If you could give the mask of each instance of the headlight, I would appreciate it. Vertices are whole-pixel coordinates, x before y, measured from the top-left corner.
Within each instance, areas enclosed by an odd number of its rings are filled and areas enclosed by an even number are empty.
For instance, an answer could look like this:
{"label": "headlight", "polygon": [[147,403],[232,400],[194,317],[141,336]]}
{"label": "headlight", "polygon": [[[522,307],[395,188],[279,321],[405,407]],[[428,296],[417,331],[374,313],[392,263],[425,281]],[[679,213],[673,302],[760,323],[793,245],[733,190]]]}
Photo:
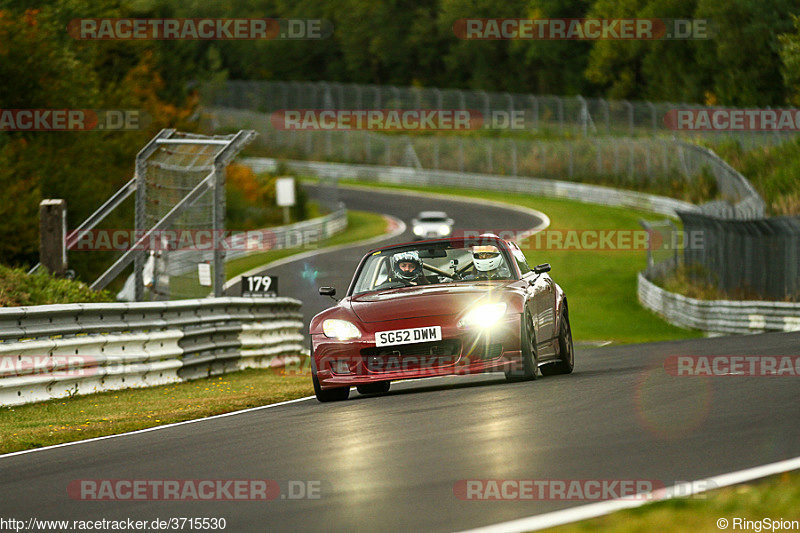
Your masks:
{"label": "headlight", "polygon": [[336,319],[330,319],[323,321],[323,332],[326,337],[333,338],[339,340],[347,340],[361,337],[361,333],[355,325],[348,321]]}
{"label": "headlight", "polygon": [[450,226],[446,225],[442,225],[439,229],[440,234],[444,235],[448,235],[449,234],[451,230]]}
{"label": "headlight", "polygon": [[475,327],[488,328],[495,324],[505,314],[507,307],[507,303],[496,303],[492,304],[485,304],[472,309],[465,315],[459,323],[460,327]]}
{"label": "headlight", "polygon": [[422,236],[424,233],[424,231],[422,227],[420,226],[414,226],[413,229],[413,233],[418,236]]}

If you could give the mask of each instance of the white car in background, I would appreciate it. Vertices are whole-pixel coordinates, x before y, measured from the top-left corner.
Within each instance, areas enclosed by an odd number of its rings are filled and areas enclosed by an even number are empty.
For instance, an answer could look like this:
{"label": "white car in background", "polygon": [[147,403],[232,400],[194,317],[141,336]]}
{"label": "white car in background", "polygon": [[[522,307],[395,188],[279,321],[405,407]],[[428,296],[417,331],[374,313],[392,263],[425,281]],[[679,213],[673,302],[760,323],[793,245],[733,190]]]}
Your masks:
{"label": "white car in background", "polygon": [[451,235],[454,222],[445,212],[439,211],[422,211],[412,221],[412,229],[415,239],[431,239],[444,238]]}

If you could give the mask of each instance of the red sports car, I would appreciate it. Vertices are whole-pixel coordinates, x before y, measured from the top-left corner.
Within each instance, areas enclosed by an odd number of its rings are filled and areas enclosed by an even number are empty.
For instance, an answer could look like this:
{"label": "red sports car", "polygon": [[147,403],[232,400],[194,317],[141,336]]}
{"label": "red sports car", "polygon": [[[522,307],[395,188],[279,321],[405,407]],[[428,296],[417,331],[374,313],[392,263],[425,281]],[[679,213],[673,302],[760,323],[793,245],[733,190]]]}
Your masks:
{"label": "red sports car", "polygon": [[[313,383],[317,399],[323,402],[347,399],[352,385],[363,395],[388,392],[392,380],[503,371],[509,381],[535,379],[540,369],[543,375],[571,373],[575,362],[566,295],[549,275],[549,263],[530,269],[522,252],[516,244],[493,235],[484,235],[476,239],[454,238],[395,245],[370,251],[360,262],[346,296],[334,306],[316,315],[310,324]],[[321,287],[320,294],[334,297],[334,287]]]}

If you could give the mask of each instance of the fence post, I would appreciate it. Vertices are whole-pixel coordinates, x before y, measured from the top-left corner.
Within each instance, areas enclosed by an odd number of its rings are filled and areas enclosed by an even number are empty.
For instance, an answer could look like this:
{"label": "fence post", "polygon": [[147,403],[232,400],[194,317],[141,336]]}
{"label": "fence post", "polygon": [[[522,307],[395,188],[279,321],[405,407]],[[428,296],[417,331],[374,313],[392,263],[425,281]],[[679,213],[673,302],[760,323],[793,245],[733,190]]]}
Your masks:
{"label": "fence post", "polygon": [[[134,230],[137,237],[146,229],[146,186],[147,160],[158,148],[157,139],[170,136],[175,130],[163,130],[152,139],[139,152],[136,157],[135,170],[136,186]],[[143,271],[145,263],[145,250],[138,250],[134,256],[134,295],[135,301],[142,301],[144,297],[144,286]]]}
{"label": "fence post", "polygon": [[629,132],[629,134],[633,135],[634,129],[634,113],[633,104],[626,100],[621,101],[625,104],[628,109]]}
{"label": "fence post", "polygon": [[65,275],[67,268],[66,241],[66,201],[62,199],[45,199],[40,202],[39,210],[40,226],[40,243],[39,248],[40,262],[53,276],[61,277]]}
{"label": "fence post", "polygon": [[512,152],[511,150],[512,166],[512,175],[516,178],[518,174],[517,161],[517,151],[516,142],[511,138],[511,146]]}
{"label": "fence post", "polygon": [[538,100],[535,96],[531,95],[529,97],[532,103],[532,108],[534,117],[534,129],[537,130],[539,129],[539,115]]}
{"label": "fence post", "polygon": [[212,210],[213,212],[213,240],[214,244],[213,263],[213,287],[215,297],[222,297],[225,280],[225,253],[223,249],[222,243],[224,239],[226,206],[225,201],[225,163],[214,161],[214,177],[213,200]]}
{"label": "fence post", "polygon": [[647,103],[651,110],[652,116],[652,127],[654,134],[657,130],[657,112],[655,107],[652,102],[647,102]]}

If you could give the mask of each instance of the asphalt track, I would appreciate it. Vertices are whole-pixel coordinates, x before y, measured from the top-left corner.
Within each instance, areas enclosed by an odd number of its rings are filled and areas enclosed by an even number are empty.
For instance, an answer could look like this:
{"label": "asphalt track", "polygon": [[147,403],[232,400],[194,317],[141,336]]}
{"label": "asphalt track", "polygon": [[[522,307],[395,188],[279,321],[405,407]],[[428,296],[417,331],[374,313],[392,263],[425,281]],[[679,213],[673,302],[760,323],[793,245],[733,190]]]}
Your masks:
{"label": "asphalt track", "polygon": [[[585,501],[464,501],[455,496],[454,485],[469,479],[648,480],[668,486],[678,481],[697,479],[800,456],[800,377],[670,377],[664,370],[664,359],[672,355],[797,355],[800,351],[800,333],[778,333],[577,350],[574,374],[507,385],[499,374],[396,383],[385,397],[363,397],[354,392],[348,402],[321,404],[312,399],[151,431],[0,458],[0,517],[56,519],[166,519],[172,517],[225,517],[230,531],[355,531],[462,530],[580,505]],[[277,499],[267,502],[78,501],[67,496],[68,483],[83,479],[268,479],[280,482],[285,496],[287,481],[321,481],[320,499]]]}
{"label": "asphalt track", "polygon": [[[226,517],[229,531],[403,531],[416,530],[449,531],[485,525],[586,503],[579,501],[463,501],[454,496],[454,484],[464,479],[656,479],[668,486],[679,480],[692,480],[794,457],[800,455],[800,382],[797,377],[669,377],[663,370],[664,357],[677,354],[776,355],[797,354],[800,332],[693,340],[577,351],[575,374],[509,385],[496,375],[399,383],[384,397],[353,397],[345,403],[323,404],[310,400],[133,435],[0,458],[0,517],[71,519],[146,519],[176,517]],[[313,500],[276,499],[268,502],[166,502],[146,501],[90,502],[71,500],[65,491],[69,482],[80,479],[254,479],[322,481],[321,498]]]}

